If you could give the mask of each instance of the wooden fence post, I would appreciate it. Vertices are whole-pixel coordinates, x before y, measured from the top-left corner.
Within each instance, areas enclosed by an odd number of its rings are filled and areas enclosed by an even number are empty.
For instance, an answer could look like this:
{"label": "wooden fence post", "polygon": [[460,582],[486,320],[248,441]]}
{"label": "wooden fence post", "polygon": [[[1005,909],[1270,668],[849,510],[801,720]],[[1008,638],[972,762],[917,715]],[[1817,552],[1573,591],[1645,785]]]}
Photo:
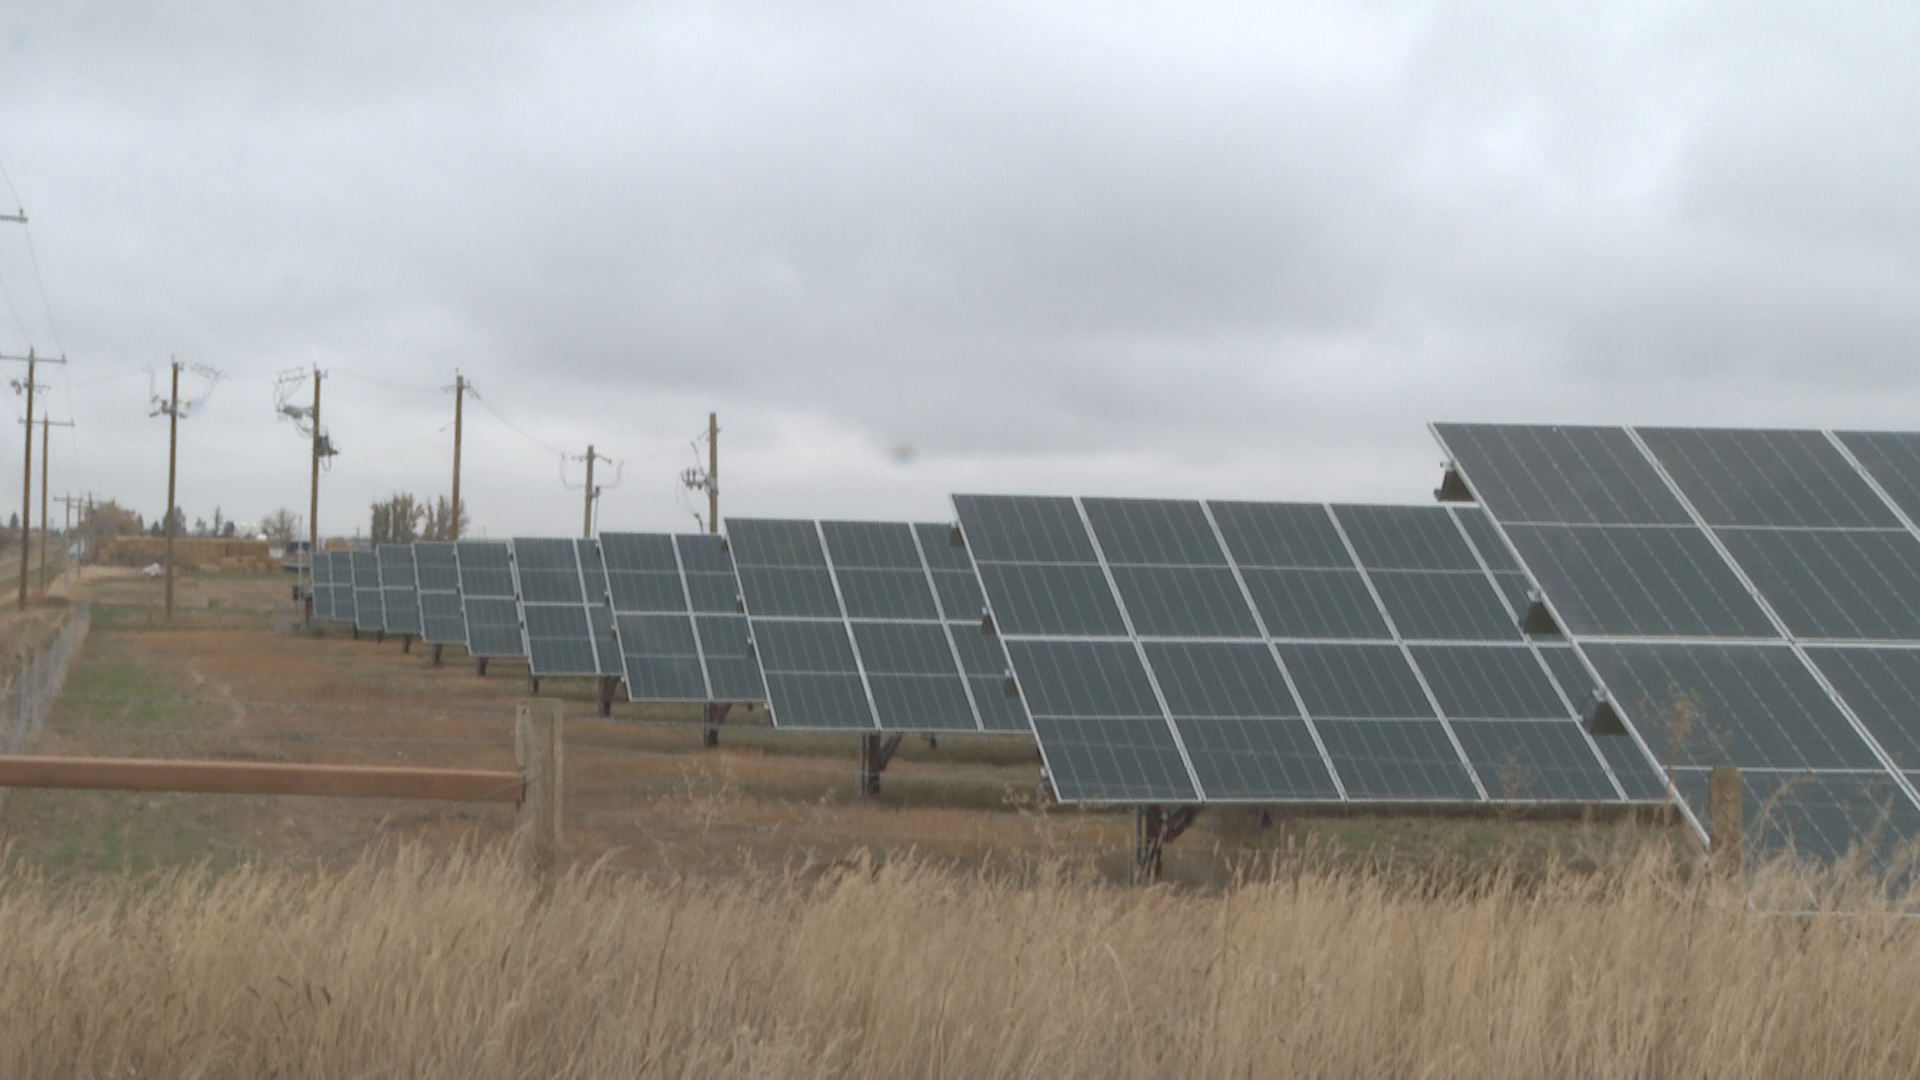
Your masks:
{"label": "wooden fence post", "polygon": [[1709,779],[1709,808],[1710,860],[1715,870],[1724,878],[1738,883],[1743,877],[1743,783],[1738,767],[1723,765],[1712,768]]}
{"label": "wooden fence post", "polygon": [[515,857],[519,865],[546,886],[550,886],[560,864],[563,763],[562,704],[557,700],[522,702],[517,709],[515,739],[517,761],[527,781],[518,816]]}

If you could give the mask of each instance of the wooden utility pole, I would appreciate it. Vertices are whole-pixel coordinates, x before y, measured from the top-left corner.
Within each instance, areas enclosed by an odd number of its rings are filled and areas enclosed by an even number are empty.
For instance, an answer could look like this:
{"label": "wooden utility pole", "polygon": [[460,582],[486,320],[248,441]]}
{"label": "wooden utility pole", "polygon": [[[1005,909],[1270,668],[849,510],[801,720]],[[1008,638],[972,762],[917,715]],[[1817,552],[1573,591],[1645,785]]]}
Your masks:
{"label": "wooden utility pole", "polygon": [[71,421],[60,422],[56,425],[47,418],[42,417],[41,463],[40,587],[44,593],[48,583],[48,560],[47,551],[48,529],[48,468],[50,459],[48,434],[50,426],[74,426]]}
{"label": "wooden utility pole", "polygon": [[322,452],[321,403],[321,390],[322,372],[315,366],[313,372],[312,432],[310,474],[310,494],[308,570],[309,590],[304,607],[305,621],[311,625],[313,614],[313,570],[319,549],[317,517],[318,507],[318,483]]}
{"label": "wooden utility pole", "polygon": [[718,499],[719,495],[718,485],[717,424],[717,412],[710,412],[709,421],[709,463],[707,481],[709,501],[709,532],[716,535],[719,531]]}
{"label": "wooden utility pole", "polygon": [[170,623],[174,605],[174,562],[177,432],[179,400],[178,387],[181,364],[176,360],[171,362],[171,395],[167,410],[169,417],[169,456],[167,504],[165,524],[165,621]]}
{"label": "wooden utility pole", "polygon": [[586,460],[585,493],[585,504],[582,537],[590,539],[592,535],[592,518],[595,493],[594,488],[594,465],[596,456],[594,447],[590,444],[587,449]]}
{"label": "wooden utility pole", "polygon": [[450,538],[455,541],[459,540],[460,526],[460,487],[463,403],[467,387],[463,376],[456,370],[456,403],[454,425],[453,470],[451,504]]}
{"label": "wooden utility pole", "polygon": [[66,358],[39,358],[31,347],[26,357],[0,356],[0,360],[22,361],[29,365],[25,387],[27,409],[23,471],[22,511],[20,517],[21,539],[21,561],[18,588],[20,610],[25,610],[27,605],[31,512],[32,462],[35,379],[37,363],[44,359],[51,363],[66,363]]}

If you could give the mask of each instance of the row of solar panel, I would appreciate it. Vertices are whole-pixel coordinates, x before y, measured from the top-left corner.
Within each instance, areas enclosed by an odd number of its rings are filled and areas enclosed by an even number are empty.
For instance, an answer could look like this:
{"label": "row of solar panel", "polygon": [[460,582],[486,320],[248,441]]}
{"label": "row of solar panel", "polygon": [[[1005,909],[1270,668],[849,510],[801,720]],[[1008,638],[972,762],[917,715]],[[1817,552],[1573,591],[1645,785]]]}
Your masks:
{"label": "row of solar panel", "polygon": [[[1023,706],[1010,685],[1005,653],[997,637],[983,629],[983,606],[966,551],[953,545],[951,528],[900,523],[735,522],[732,543],[744,552],[738,567],[728,541],[711,535],[607,534],[596,540],[515,539],[508,541],[381,545],[375,552],[325,552],[314,562],[316,614],[370,631],[419,635],[427,642],[464,644],[474,657],[526,656],[532,675],[620,675],[632,701],[767,702],[777,726],[826,730],[1030,733]],[[772,543],[812,545],[810,564],[780,566],[785,554]]]}
{"label": "row of solar panel", "polygon": [[[414,546],[421,607],[465,610],[465,644],[478,655],[527,655],[534,674],[608,673],[585,665],[589,598],[605,598],[612,633],[592,637],[618,664],[634,701],[768,701],[776,726],[835,730],[1034,732],[1063,801],[1609,802],[1658,800],[1664,789],[1643,753],[1628,741],[1591,735],[1578,718],[1595,685],[1569,650],[1531,644],[1518,628],[1529,599],[1526,579],[1478,512],[1415,508],[960,497],[961,525],[737,520],[719,537],[612,533],[596,541],[525,540]],[[578,665],[559,665],[543,653],[535,622],[542,604],[566,607]],[[365,596],[383,568],[404,589],[409,564],[398,556],[358,561]],[[428,568],[451,565],[433,585]]]}

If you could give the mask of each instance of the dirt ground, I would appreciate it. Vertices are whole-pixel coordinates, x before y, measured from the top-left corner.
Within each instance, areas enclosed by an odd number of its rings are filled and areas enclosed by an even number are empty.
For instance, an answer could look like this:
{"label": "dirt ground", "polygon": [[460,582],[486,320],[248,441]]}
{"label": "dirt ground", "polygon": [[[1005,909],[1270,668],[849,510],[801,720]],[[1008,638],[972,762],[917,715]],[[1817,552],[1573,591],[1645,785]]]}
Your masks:
{"label": "dirt ground", "polygon": [[[857,796],[857,738],[773,731],[761,711],[735,708],[715,748],[703,748],[697,709],[617,704],[612,719],[596,718],[591,681],[547,679],[540,692],[566,708],[563,842],[570,858],[644,876],[724,877],[820,867],[864,851],[884,857],[906,853],[963,867],[1065,863],[1116,881],[1125,878],[1132,835],[1128,813],[1054,808],[1037,797],[1039,758],[1030,739],[979,736],[905,740],[874,798]],[[483,678],[456,645],[434,666],[427,646],[301,627],[291,600],[291,576],[209,576],[177,580],[173,621],[162,616],[162,583],[138,575],[90,568],[61,587],[64,596],[93,602],[93,633],[35,750],[42,753],[511,768],[514,709],[529,696],[524,663],[494,661]],[[505,839],[513,827],[512,805],[342,799],[15,790],[0,805],[0,834],[11,862],[55,876],[196,864],[341,862],[396,839],[417,838],[435,844]],[[1167,852],[1168,877],[1196,884],[1220,882],[1277,853],[1315,842],[1471,854],[1490,847],[1543,846],[1560,852],[1617,845],[1616,830],[1513,821],[1289,819],[1267,828],[1252,811],[1210,812]]]}

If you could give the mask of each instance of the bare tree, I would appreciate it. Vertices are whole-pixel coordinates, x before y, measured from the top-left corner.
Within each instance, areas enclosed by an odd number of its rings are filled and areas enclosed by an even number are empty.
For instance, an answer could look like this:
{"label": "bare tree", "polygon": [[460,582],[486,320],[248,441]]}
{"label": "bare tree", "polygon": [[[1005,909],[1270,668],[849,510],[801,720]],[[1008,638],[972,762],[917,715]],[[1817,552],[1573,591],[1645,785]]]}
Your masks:
{"label": "bare tree", "polygon": [[294,539],[302,533],[303,517],[284,507],[274,511],[262,520],[260,528],[271,540],[284,541]]}

